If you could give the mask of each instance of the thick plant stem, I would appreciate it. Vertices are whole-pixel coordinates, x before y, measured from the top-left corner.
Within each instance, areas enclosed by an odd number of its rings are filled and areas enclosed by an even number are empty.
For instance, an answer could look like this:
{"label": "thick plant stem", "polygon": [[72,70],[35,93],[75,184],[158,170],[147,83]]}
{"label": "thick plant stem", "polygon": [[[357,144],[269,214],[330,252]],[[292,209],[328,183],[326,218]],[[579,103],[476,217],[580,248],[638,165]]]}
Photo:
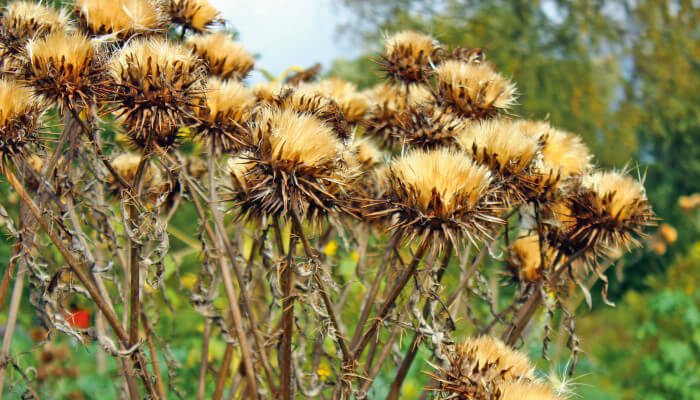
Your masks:
{"label": "thick plant stem", "polygon": [[[3,174],[23,202],[62,255],[71,270],[78,278],[105,317],[119,339],[128,349],[129,336],[121,325],[116,315],[112,312],[107,303],[94,285],[89,277],[82,269],[71,253],[64,245],[56,233],[43,216],[37,206],[17,179],[15,175],[7,166],[4,162],[0,162],[0,168]],[[136,366],[141,372],[141,377],[149,393],[152,397],[157,398],[157,394],[154,390],[149,377],[137,353],[134,353],[134,362],[140,366]]]}
{"label": "thick plant stem", "polygon": [[294,257],[295,239],[294,235],[290,235],[289,241],[287,261],[282,274],[282,285],[283,297],[282,301],[283,317],[282,316],[283,332],[281,342],[281,354],[280,358],[281,362],[280,391],[280,398],[283,400],[292,400],[292,346],[294,319],[294,300],[292,292],[294,283],[294,276],[292,266]]}
{"label": "thick plant stem", "polygon": [[0,355],[0,400],[2,397],[4,383],[9,355],[13,338],[19,310],[19,308],[22,298],[22,294],[26,272],[26,267],[21,264],[14,283],[7,320],[5,328],[5,333],[3,337],[2,348]]}
{"label": "thick plant stem", "polygon": [[382,323],[389,314],[401,292],[416,271],[421,261],[428,249],[432,238],[428,235],[421,243],[410,264],[404,272],[400,279],[395,284],[379,311],[376,318],[371,322],[370,326],[353,349],[353,356],[356,360],[361,356],[364,349],[371,339],[376,333]]}
{"label": "thick plant stem", "polygon": [[230,369],[230,365],[232,361],[234,348],[233,344],[227,344],[223,358],[216,384],[214,393],[211,400],[220,400],[222,396],[224,385]]}
{"label": "thick plant stem", "polygon": [[206,374],[208,365],[209,348],[209,344],[211,333],[211,328],[212,324],[211,320],[207,318],[205,322],[204,332],[203,333],[202,350],[200,365],[198,385],[196,399],[201,400],[204,398]]}
{"label": "thick plant stem", "polygon": [[[422,338],[422,334],[418,332],[415,332],[412,342],[406,355],[398,369],[391,386],[390,391],[387,397],[388,400],[395,400],[399,398],[401,387],[415,358]],[[447,246],[436,276],[436,282],[440,284],[442,277],[443,277],[452,254],[452,241]],[[427,299],[423,309],[423,317],[426,318],[430,315],[431,300]]]}
{"label": "thick plant stem", "polygon": [[351,342],[351,347],[355,347],[360,339],[363,331],[364,326],[367,321],[372,310],[379,290],[382,277],[392,257],[395,248],[399,240],[399,234],[393,234],[387,243],[374,280],[363,306],[355,331],[353,338]]}

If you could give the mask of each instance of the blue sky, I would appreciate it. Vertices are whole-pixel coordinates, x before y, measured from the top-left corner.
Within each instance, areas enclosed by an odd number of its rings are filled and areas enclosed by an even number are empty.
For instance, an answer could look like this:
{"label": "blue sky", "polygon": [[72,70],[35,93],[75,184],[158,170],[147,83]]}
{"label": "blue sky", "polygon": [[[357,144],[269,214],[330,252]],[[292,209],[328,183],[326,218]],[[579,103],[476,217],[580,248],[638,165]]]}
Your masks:
{"label": "blue sky", "polygon": [[[329,68],[333,59],[340,57],[351,58],[360,55],[360,50],[337,33],[337,26],[346,22],[352,17],[336,1],[330,0],[209,0],[212,4],[220,10],[223,16],[240,34],[239,40],[251,52],[259,55],[256,66],[267,70],[276,76],[292,65],[299,65],[305,68],[321,61],[325,71]],[[260,72],[254,72],[248,81],[254,83],[262,79]]]}

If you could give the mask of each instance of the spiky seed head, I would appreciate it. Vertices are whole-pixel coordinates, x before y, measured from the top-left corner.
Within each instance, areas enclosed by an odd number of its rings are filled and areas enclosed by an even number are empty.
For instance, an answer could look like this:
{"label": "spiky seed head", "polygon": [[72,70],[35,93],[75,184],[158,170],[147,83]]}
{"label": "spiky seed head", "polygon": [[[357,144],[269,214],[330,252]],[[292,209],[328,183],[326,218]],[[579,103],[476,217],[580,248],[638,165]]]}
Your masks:
{"label": "spiky seed head", "polygon": [[438,392],[441,397],[456,399],[488,399],[501,400],[504,385],[510,382],[530,382],[534,380],[534,368],[527,356],[509,347],[496,338],[485,336],[472,338],[461,344],[457,344],[452,351],[447,351],[448,367],[437,367],[436,371],[430,374],[437,382],[439,386],[431,389]]}
{"label": "spiky seed head", "polygon": [[249,138],[247,124],[256,101],[250,89],[239,82],[231,80],[225,81],[212,77],[207,80],[206,101],[206,106],[197,110],[197,120],[196,131],[198,135],[213,143],[216,147],[226,151],[238,150],[249,143]]}
{"label": "spiky seed head", "polygon": [[320,63],[317,63],[312,66],[306,69],[292,74],[285,78],[284,83],[291,86],[297,86],[304,83],[310,83],[316,79],[320,73],[322,67]]}
{"label": "spiky seed head", "polygon": [[413,85],[408,88],[381,83],[367,92],[367,96],[370,101],[370,105],[367,116],[362,122],[366,130],[366,134],[376,138],[384,147],[391,148],[398,144],[396,138],[401,136],[402,126],[401,113],[407,109],[409,103],[419,104],[430,99],[430,93],[423,85]]}
{"label": "spiky seed head", "polygon": [[382,162],[384,155],[380,149],[368,138],[363,138],[361,139],[356,139],[352,145],[352,150],[357,154],[357,159],[364,168],[373,168]]}
{"label": "spiky seed head", "polygon": [[556,169],[563,180],[573,176],[579,176],[584,174],[591,169],[592,156],[590,152],[579,136],[554,128],[548,123],[544,121],[519,121],[519,125],[523,132],[538,139],[541,143],[542,161],[542,165],[541,169]]}
{"label": "spiky seed head", "polygon": [[394,139],[398,142],[404,143],[414,147],[426,149],[449,146],[453,145],[456,141],[456,135],[460,132],[465,120],[448,111],[442,107],[433,103],[415,103],[411,102],[406,110],[399,115],[401,129],[391,133],[400,135]]}
{"label": "spiky seed head", "polygon": [[346,118],[340,105],[333,99],[320,93],[313,88],[303,87],[298,88],[286,87],[278,92],[277,96],[271,102],[281,108],[290,109],[302,114],[310,114],[332,127],[335,133],[343,142],[347,142],[350,138],[351,133]]}
{"label": "spiky seed head", "polygon": [[40,118],[46,108],[44,104],[29,88],[11,80],[0,79],[0,155],[21,153],[27,145],[38,142],[37,132],[40,126]]}
{"label": "spiky seed head", "polygon": [[644,231],[645,227],[654,225],[656,220],[647,198],[645,189],[642,182],[621,172],[610,171],[606,172],[596,172],[585,176],[572,188],[571,193],[560,206],[555,207],[555,223],[550,226],[549,238],[562,251],[567,255],[581,251],[589,260],[600,255],[605,256],[608,248],[624,247],[628,249],[641,246],[640,238],[645,236]]}
{"label": "spiky seed head", "polygon": [[30,40],[27,45],[26,55],[27,61],[23,75],[24,80],[33,87],[37,93],[58,104],[59,109],[70,107],[77,109],[88,107],[96,102],[98,95],[103,94],[105,82],[103,74],[104,68],[97,62],[95,43],[82,33],[70,33],[61,30],[50,33],[42,38]]}
{"label": "spiky seed head", "polygon": [[120,121],[125,126],[127,135],[136,146],[145,146],[151,134],[155,142],[163,147],[173,145],[176,141],[179,129],[187,124],[188,120],[195,118],[195,111],[204,101],[203,83],[205,75],[202,62],[186,47],[157,38],[133,39],[107,64],[112,83],[112,95]]}
{"label": "spiky seed head", "polygon": [[454,112],[465,118],[478,120],[492,118],[500,112],[510,109],[516,102],[516,85],[498,73],[486,64],[465,63],[461,61],[450,60],[440,64],[435,70],[435,78],[437,86],[437,93],[442,102]]}
{"label": "spiky seed head", "polygon": [[[142,156],[135,153],[127,152],[118,155],[112,159],[111,163],[115,170],[128,184],[133,185],[136,175]],[[150,165],[146,165],[142,177],[143,187],[147,188],[151,187],[153,182],[155,169]],[[107,181],[111,192],[116,194],[120,191],[127,188],[122,188],[120,184],[111,174],[107,176]]]}
{"label": "spiky seed head", "polygon": [[510,250],[508,261],[508,265],[513,271],[515,276],[519,281],[536,282],[543,278],[542,262],[541,257],[543,251],[549,266],[554,257],[554,249],[543,242],[541,249],[539,237],[536,234],[523,237],[519,238],[512,243]]}
{"label": "spiky seed head", "polygon": [[149,35],[163,32],[167,27],[169,20],[162,0],[75,0],[75,13],[84,29],[93,35],[114,35],[121,40],[125,40],[135,35]]}
{"label": "spiky seed head", "polygon": [[255,60],[253,56],[239,43],[233,40],[229,35],[224,32],[208,33],[190,37],[186,43],[191,47],[197,55],[206,61],[211,74],[224,79],[235,79],[240,80],[244,79],[253,68]]}
{"label": "spiky seed head", "polygon": [[478,64],[484,62],[486,58],[485,54],[481,48],[455,47],[443,60],[455,60],[467,63],[471,63]]}
{"label": "spiky seed head", "polygon": [[438,60],[443,49],[441,45],[432,37],[415,31],[402,31],[384,39],[385,53],[382,55],[379,63],[388,78],[392,80],[411,84],[425,81],[431,70],[431,64]]}
{"label": "spiky seed head", "polygon": [[225,169],[228,175],[231,179],[232,187],[235,192],[247,194],[248,193],[247,178],[246,176],[253,166],[252,158],[250,153],[245,152],[240,155],[228,159]]}
{"label": "spiky seed head", "polygon": [[4,63],[6,59],[19,56],[23,51],[27,41],[32,38],[37,39],[55,31],[65,30],[70,22],[66,10],[57,10],[36,2],[15,1],[8,4],[4,9],[0,18],[0,55]]}
{"label": "spiky seed head", "polygon": [[313,86],[319,93],[336,101],[340,107],[346,120],[351,124],[355,124],[361,121],[365,115],[369,107],[369,100],[365,95],[357,91],[356,85],[345,80],[333,77],[335,78],[326,79]]}
{"label": "spiky seed head", "polygon": [[199,33],[208,32],[212,26],[220,22],[220,12],[207,0],[169,0],[167,9],[172,23],[182,26],[189,30]]}
{"label": "spiky seed head", "polygon": [[269,81],[265,82],[259,82],[252,86],[251,90],[258,103],[261,107],[270,106],[279,106],[279,97],[283,90],[290,88],[290,86],[284,85],[278,81]]}
{"label": "spiky seed head", "polygon": [[499,400],[564,400],[555,394],[550,387],[541,383],[530,381],[510,381],[502,383],[501,390],[500,389],[501,395]]}
{"label": "spiky seed head", "polygon": [[380,218],[392,217],[396,220],[389,229],[397,231],[404,237],[426,236],[430,233],[439,243],[449,240],[456,244],[465,238],[475,242],[490,234],[491,228],[503,221],[495,216],[495,205],[490,201],[493,194],[492,175],[488,169],[473,162],[465,153],[452,151],[447,149],[438,149],[430,151],[415,150],[390,162],[387,176],[386,199],[380,200],[385,204],[374,216]]}
{"label": "spiky seed head", "polygon": [[344,147],[331,128],[312,115],[299,113],[290,109],[265,108],[259,113],[251,127],[251,138],[253,145],[248,156],[244,156],[250,161],[250,170],[244,175],[247,196],[234,195],[242,215],[247,213],[251,217],[259,217],[272,215],[287,217],[292,210],[311,220],[315,220],[341,208],[349,175],[353,172],[348,171],[342,161],[344,154]]}
{"label": "spiky seed head", "polygon": [[465,151],[469,152],[476,161],[488,167],[497,176],[504,188],[504,202],[508,205],[515,205],[529,198],[537,188],[533,181],[534,166],[539,156],[539,145],[537,140],[531,136],[523,134],[518,128],[518,124],[510,120],[496,119],[465,124],[463,130],[457,135],[457,142]]}

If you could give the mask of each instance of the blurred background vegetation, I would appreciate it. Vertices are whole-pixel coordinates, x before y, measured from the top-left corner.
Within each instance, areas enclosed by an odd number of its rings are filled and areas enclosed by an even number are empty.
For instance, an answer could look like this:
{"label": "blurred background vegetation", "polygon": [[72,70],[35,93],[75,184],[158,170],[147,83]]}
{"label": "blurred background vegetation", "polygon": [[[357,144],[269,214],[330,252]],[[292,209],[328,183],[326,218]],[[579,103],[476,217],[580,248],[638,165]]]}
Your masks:
{"label": "blurred background vegetation", "polygon": [[[367,56],[335,61],[330,72],[368,88],[382,79],[371,59],[385,33],[409,28],[431,33],[444,44],[480,47],[499,70],[519,84],[520,104],[514,113],[523,117],[550,120],[554,125],[581,135],[594,153],[601,167],[630,168],[645,176],[649,197],[658,216],[677,230],[678,241],[663,247],[651,246],[634,253],[608,270],[615,308],[609,308],[596,298],[590,312],[583,301],[578,310],[578,332],[584,354],[571,382],[574,390],[585,399],[700,399],[700,291],[695,290],[700,283],[700,216],[697,210],[682,210],[678,198],[700,192],[700,7],[697,1],[569,0],[534,1],[516,0],[471,1],[387,0],[335,0],[354,14],[353,22],[342,28],[342,34],[356,39],[366,50]],[[159,333],[168,339],[173,358],[181,367],[173,381],[186,398],[195,391],[203,318],[193,310],[183,292],[192,286],[199,263],[197,232],[193,232],[194,210],[181,210],[171,224],[171,255],[168,260],[166,297],[173,311],[160,313]],[[30,326],[38,324],[29,304],[25,301],[12,351],[19,365],[40,365],[38,370],[24,372],[51,383],[48,398],[115,398],[116,390],[112,385],[118,375],[111,359],[97,362],[99,351],[94,344],[82,348],[64,337],[38,350]],[[417,398],[426,381],[425,362],[417,360],[404,388],[404,398]],[[561,379],[570,354],[553,352],[551,363],[540,359],[539,367]],[[340,257],[339,268],[353,270],[353,251],[331,248],[326,251]],[[0,186],[0,202],[13,213],[18,199],[3,182]],[[541,334],[534,333],[522,347],[537,359],[541,351]],[[1,230],[0,258],[3,269],[11,252],[12,240]],[[394,374],[387,370],[379,379],[374,397],[382,399]],[[210,359],[220,362],[225,344],[217,338],[212,341]],[[167,320],[174,314],[193,322],[184,326]],[[0,326],[5,325],[6,309],[0,313]]]}

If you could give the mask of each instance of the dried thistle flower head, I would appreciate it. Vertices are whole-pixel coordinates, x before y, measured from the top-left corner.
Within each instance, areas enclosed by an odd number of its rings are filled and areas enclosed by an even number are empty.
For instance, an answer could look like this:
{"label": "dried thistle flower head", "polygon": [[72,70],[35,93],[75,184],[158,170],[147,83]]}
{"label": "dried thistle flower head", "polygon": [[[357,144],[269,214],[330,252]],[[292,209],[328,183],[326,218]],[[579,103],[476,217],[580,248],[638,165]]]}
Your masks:
{"label": "dried thistle flower head", "polygon": [[415,31],[402,31],[385,39],[384,43],[385,47],[385,54],[382,55],[379,63],[388,78],[394,81],[400,81],[409,84],[425,81],[427,78],[432,68],[431,64],[438,60],[443,49],[441,45],[432,37]]}
{"label": "dried thistle flower head", "polygon": [[556,395],[551,388],[541,383],[526,381],[511,381],[503,383],[500,389],[501,394],[499,400],[562,400],[562,398]]}
{"label": "dried thistle flower head", "polygon": [[364,138],[362,139],[356,139],[351,146],[353,152],[355,152],[357,156],[357,160],[364,168],[372,168],[380,164],[384,156],[381,150],[368,138]]}
{"label": "dried thistle flower head", "polygon": [[542,243],[542,248],[541,250],[539,237],[536,235],[531,235],[519,238],[512,243],[509,254],[508,264],[513,271],[515,276],[519,281],[536,282],[543,278],[542,261],[541,256],[543,251],[549,266],[554,257],[554,248],[548,247],[546,243]]}
{"label": "dried thistle flower head", "polygon": [[94,43],[88,37],[81,33],[70,33],[61,30],[50,33],[42,38],[30,40],[27,45],[27,64],[23,74],[24,80],[34,88],[37,93],[42,95],[52,102],[57,103],[60,110],[69,107],[75,109],[80,109],[95,104],[97,98],[104,86],[103,69],[96,59],[96,49]]}
{"label": "dried thistle flower head", "polygon": [[467,63],[471,63],[478,64],[484,62],[486,58],[484,53],[481,48],[455,47],[443,60],[455,60]]}
{"label": "dried thistle flower head", "polygon": [[600,255],[605,256],[608,248],[628,248],[641,246],[640,238],[644,236],[644,228],[655,224],[655,218],[642,183],[636,179],[623,173],[611,171],[609,172],[597,172],[583,177],[571,190],[571,194],[560,203],[554,204],[552,208],[553,213],[552,222],[548,224],[548,239],[567,256],[581,251],[588,260]]}
{"label": "dried thistle flower head", "polygon": [[40,125],[40,118],[45,108],[43,103],[29,88],[11,80],[0,79],[0,155],[4,156],[10,154],[21,153],[27,145],[38,141],[37,131]]}
{"label": "dried thistle flower head", "polygon": [[428,149],[439,147],[452,146],[456,141],[456,136],[461,130],[464,120],[440,106],[433,103],[412,103],[400,116],[401,129],[391,132],[395,135],[400,135],[394,139],[398,142],[404,143],[414,147]]}
{"label": "dried thistle flower head", "polygon": [[52,32],[64,30],[67,28],[69,21],[67,12],[63,10],[58,11],[52,8],[36,2],[15,1],[8,4],[4,9],[0,18],[0,55],[4,61],[7,57],[16,57],[22,52],[26,43],[30,39],[38,39]]}
{"label": "dried thistle flower head", "polygon": [[247,193],[243,196],[234,196],[241,208],[239,213],[255,217],[274,215],[287,216],[293,211],[310,219],[314,220],[342,207],[342,199],[347,182],[352,171],[348,171],[342,162],[344,147],[331,128],[310,114],[301,114],[289,109],[280,109],[268,108],[261,111],[251,127],[251,137],[253,145],[247,158],[250,164],[250,169],[243,178]]}
{"label": "dried thistle flower head", "polygon": [[351,124],[356,124],[364,117],[369,107],[369,101],[365,95],[357,91],[356,85],[339,78],[332,78],[321,81],[313,87],[320,93],[336,101],[341,109],[346,120]]}
{"label": "dried thistle flower head", "polygon": [[298,88],[286,87],[279,91],[276,97],[271,101],[281,108],[290,109],[302,114],[309,114],[314,116],[333,128],[334,132],[342,141],[347,142],[350,138],[351,133],[348,124],[341,107],[336,101],[329,97],[321,94],[311,88]]}
{"label": "dried thistle flower head", "polygon": [[166,147],[175,143],[180,128],[184,126],[189,118],[194,118],[195,110],[203,102],[204,94],[203,86],[204,68],[200,60],[188,49],[180,45],[156,38],[131,40],[108,64],[108,71],[111,77],[113,86],[112,93],[120,121],[127,129],[126,134],[137,146],[145,146],[151,137],[158,145]]}
{"label": "dried thistle flower head", "polygon": [[220,21],[220,12],[207,0],[169,0],[168,7],[168,11],[171,21],[175,24],[198,33],[208,32],[211,27]]}
{"label": "dried thistle flower head", "polygon": [[508,120],[497,119],[466,124],[457,137],[457,142],[465,151],[470,152],[474,159],[481,164],[487,166],[499,179],[504,187],[504,202],[508,205],[515,205],[529,198],[531,192],[536,191],[537,188],[533,181],[534,165],[539,155],[539,145],[537,140],[531,136],[523,134],[518,128],[518,123]]}
{"label": "dried thistle flower head", "polygon": [[519,121],[519,125],[523,132],[538,139],[541,143],[542,163],[541,169],[545,172],[548,169],[556,170],[562,179],[585,174],[591,167],[592,156],[587,148],[579,136],[553,128],[549,123],[542,121]]}
{"label": "dried thistle flower head", "polygon": [[503,222],[495,216],[495,208],[490,198],[493,194],[492,176],[489,170],[473,162],[465,153],[452,151],[447,149],[438,149],[430,151],[415,150],[391,162],[387,174],[386,199],[381,201],[386,205],[368,217],[385,218],[390,215],[396,220],[389,229],[399,231],[404,237],[427,236],[430,232],[438,242],[449,240],[455,243],[465,237],[473,242],[489,235],[492,225]]}
{"label": "dried thistle flower head", "polygon": [[[159,197],[165,193],[170,192],[169,188],[171,184],[163,179],[161,172],[151,164],[147,164],[144,169],[142,175],[141,182],[143,194],[143,198],[148,199],[153,205],[157,202]],[[117,155],[111,163],[114,168],[125,181],[127,184],[134,185],[138,169],[142,156],[138,154],[128,152]],[[111,174],[107,176],[107,188],[115,196],[127,188],[122,187],[118,181],[117,182]]]}
{"label": "dried thistle flower head", "polygon": [[217,32],[215,33],[196,35],[187,40],[187,44],[193,49],[196,54],[207,62],[210,73],[223,79],[235,79],[240,80],[244,79],[253,68],[255,60],[253,56],[239,43],[233,40],[229,35],[224,32]]}
{"label": "dried thistle flower head", "polygon": [[317,78],[320,73],[322,67],[320,63],[317,63],[312,66],[306,69],[292,74],[285,78],[284,82],[286,85],[295,86],[299,85],[303,83],[309,83],[313,81]]}
{"label": "dried thistle flower head", "polygon": [[390,148],[399,143],[396,139],[402,136],[402,114],[407,108],[409,103],[419,104],[430,98],[430,93],[423,85],[413,85],[407,88],[382,83],[371,89],[366,95],[370,100],[370,105],[367,117],[363,120],[363,124],[366,130],[366,135],[375,137],[385,147]]}
{"label": "dried thistle flower head", "polygon": [[211,142],[217,147],[225,151],[237,150],[249,143],[247,123],[255,103],[255,98],[249,88],[236,81],[222,81],[217,78],[209,78],[207,83],[206,100],[206,106],[197,110],[197,134]]}
{"label": "dried thistle flower head", "polygon": [[435,69],[435,77],[437,85],[437,94],[444,105],[454,112],[466,118],[478,120],[492,118],[500,112],[510,109],[516,102],[516,85],[498,73],[486,64],[465,63],[461,61],[450,60],[442,63]]}
{"label": "dried thistle flower head", "polygon": [[284,85],[277,81],[269,81],[267,82],[259,82],[252,86],[251,90],[257,101],[260,106],[279,106],[279,97],[283,90],[290,87]]}
{"label": "dried thistle flower head", "polygon": [[75,0],[75,13],[84,28],[92,35],[114,35],[121,40],[125,40],[134,35],[146,35],[163,32],[167,27],[169,20],[164,8],[163,2],[159,0]]}
{"label": "dried thistle flower head", "polygon": [[252,168],[253,164],[251,161],[251,154],[245,151],[243,154],[228,159],[225,169],[229,177],[230,176],[232,185],[235,192],[248,193],[248,189],[246,175]]}
{"label": "dried thistle flower head", "polygon": [[448,367],[436,367],[436,371],[429,374],[437,381],[439,386],[431,389],[438,392],[440,397],[454,399],[491,399],[498,400],[502,399],[504,385],[514,382],[531,382],[534,378],[534,369],[527,356],[507,346],[497,339],[491,337],[484,336],[477,338],[472,338],[461,344],[457,344],[453,351],[447,351]]}

